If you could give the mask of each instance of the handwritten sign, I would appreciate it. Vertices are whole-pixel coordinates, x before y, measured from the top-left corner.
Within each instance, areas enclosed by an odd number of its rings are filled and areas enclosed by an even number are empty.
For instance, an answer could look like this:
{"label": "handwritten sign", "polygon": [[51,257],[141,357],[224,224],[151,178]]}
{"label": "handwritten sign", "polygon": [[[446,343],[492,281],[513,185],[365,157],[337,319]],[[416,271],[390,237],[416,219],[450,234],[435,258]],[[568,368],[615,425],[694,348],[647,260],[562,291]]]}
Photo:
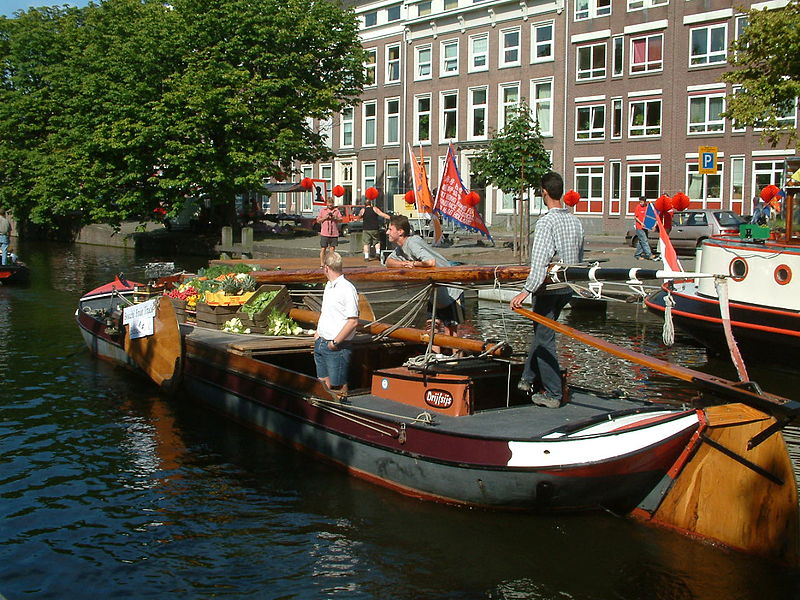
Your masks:
{"label": "handwritten sign", "polygon": [[154,331],[154,318],[156,314],[156,309],[159,298],[154,298],[145,302],[124,308],[123,311],[123,325],[129,325],[129,335],[130,339],[135,339],[147,336],[152,335]]}

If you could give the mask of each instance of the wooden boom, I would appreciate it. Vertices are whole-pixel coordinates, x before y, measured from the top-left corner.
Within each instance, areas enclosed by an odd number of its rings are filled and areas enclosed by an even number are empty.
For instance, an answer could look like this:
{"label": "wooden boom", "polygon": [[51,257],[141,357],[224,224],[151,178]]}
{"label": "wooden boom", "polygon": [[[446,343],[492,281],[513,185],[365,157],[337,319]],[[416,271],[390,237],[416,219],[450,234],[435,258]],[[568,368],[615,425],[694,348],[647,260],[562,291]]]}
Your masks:
{"label": "wooden boom", "polygon": [[[474,353],[486,353],[491,356],[508,356],[512,349],[507,344],[500,342],[489,342],[439,334],[434,334],[432,343],[436,345]],[[396,329],[387,333],[387,337],[408,342],[428,344],[430,337],[430,331],[405,327]],[[296,308],[289,310],[289,315],[293,320],[316,324],[320,316],[319,312]],[[375,335],[383,333],[390,329],[393,325],[377,322],[371,322],[359,319],[359,330]]]}
{"label": "wooden boom", "polygon": [[726,379],[713,376],[627,349],[547,318],[528,309],[518,308],[515,312],[565,335],[618,357],[652,369],[690,383],[701,389],[738,401],[781,419],[793,419],[800,414],[800,402],[765,392],[758,392]]}

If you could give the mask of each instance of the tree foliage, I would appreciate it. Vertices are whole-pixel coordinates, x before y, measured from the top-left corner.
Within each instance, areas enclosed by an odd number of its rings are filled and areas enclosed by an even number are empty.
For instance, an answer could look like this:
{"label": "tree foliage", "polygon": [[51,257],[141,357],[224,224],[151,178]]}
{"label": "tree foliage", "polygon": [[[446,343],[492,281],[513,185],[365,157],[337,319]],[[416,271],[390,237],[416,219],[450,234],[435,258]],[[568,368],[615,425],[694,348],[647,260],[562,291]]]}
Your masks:
{"label": "tree foliage", "polygon": [[310,128],[308,118],[325,119],[356,99],[364,85],[364,58],[353,13],[332,0],[218,0],[212,3],[196,0],[110,0],[80,9],[31,9],[11,19],[0,19],[0,124],[0,203],[12,209],[16,217],[47,225],[63,215],[79,216],[80,221],[117,223],[131,219],[146,220],[161,203],[178,210],[186,196],[204,197],[222,205],[231,205],[235,194],[251,191],[279,172],[289,172],[294,161],[312,162],[331,155],[322,137]]}
{"label": "tree foliage", "polygon": [[543,145],[538,123],[532,117],[529,107],[523,102],[508,118],[503,129],[493,135],[487,147],[472,158],[472,169],[477,175],[506,193],[519,194],[538,187],[542,176],[550,170],[551,164],[549,155]]}
{"label": "tree foliage", "polygon": [[739,125],[763,128],[763,134],[766,140],[775,147],[783,138],[789,144],[794,143],[800,145],[794,121],[781,123],[780,118],[795,111],[800,93],[800,35],[800,0],[792,0],[786,7],[779,9],[750,10],[747,14],[748,23],[739,39],[732,44],[732,52],[728,58],[735,69],[723,75],[725,81],[742,88],[728,98],[725,116],[735,120]]}

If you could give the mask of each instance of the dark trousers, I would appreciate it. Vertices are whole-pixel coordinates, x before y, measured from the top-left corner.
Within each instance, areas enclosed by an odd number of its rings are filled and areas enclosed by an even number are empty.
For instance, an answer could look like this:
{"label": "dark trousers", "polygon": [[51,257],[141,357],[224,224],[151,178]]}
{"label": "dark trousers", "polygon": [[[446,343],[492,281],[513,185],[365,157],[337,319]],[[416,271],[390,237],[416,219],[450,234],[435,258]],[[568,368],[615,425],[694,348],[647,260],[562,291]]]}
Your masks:
{"label": "dark trousers", "polygon": [[[562,387],[561,374],[555,342],[555,331],[544,325],[536,323],[534,327],[534,334],[530,349],[523,370],[522,378],[532,382],[538,380],[546,393],[552,397],[562,398]],[[562,310],[569,301],[571,293],[564,294],[551,294],[535,296],[533,302],[533,311],[552,320],[557,320]]]}

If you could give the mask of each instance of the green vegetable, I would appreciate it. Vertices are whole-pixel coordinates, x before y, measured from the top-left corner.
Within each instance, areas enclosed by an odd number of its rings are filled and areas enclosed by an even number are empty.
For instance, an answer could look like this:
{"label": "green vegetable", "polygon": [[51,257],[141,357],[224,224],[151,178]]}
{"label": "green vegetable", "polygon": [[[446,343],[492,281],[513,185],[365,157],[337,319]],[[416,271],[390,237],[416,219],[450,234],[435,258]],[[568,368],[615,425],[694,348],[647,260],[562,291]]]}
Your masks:
{"label": "green vegetable", "polygon": [[251,317],[265,309],[269,303],[277,296],[278,290],[268,292],[264,292],[250,299],[242,308],[242,310],[251,316]]}
{"label": "green vegetable", "polygon": [[235,265],[216,265],[205,269],[201,269],[197,272],[199,276],[204,276],[210,279],[215,279],[216,277],[230,273],[252,273],[255,269],[255,267],[248,264],[240,263]]}
{"label": "green vegetable", "polygon": [[273,310],[268,317],[266,328],[266,333],[270,335],[299,335],[303,330],[288,316],[275,310]]}

